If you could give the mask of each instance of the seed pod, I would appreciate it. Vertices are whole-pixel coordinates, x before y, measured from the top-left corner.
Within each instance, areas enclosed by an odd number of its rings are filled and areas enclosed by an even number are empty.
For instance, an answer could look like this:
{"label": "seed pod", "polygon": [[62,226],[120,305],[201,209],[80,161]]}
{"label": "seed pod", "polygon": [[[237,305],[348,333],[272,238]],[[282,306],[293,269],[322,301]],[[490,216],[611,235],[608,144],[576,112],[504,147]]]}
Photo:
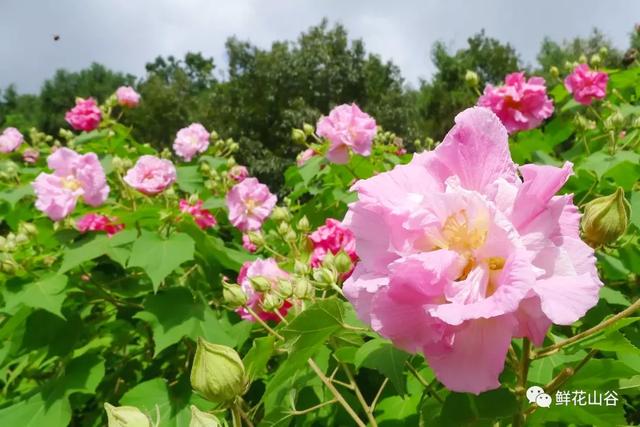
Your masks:
{"label": "seed pod", "polygon": [[237,397],[242,395],[246,388],[245,370],[242,361],[236,351],[229,347],[207,342],[201,336],[198,341],[190,377],[192,387],[198,393],[211,402],[222,403],[230,403]]}
{"label": "seed pod", "polygon": [[630,214],[630,204],[625,198],[623,189],[619,187],[616,192],[610,195],[597,198],[588,203],[584,207],[584,215],[582,219],[582,227],[585,239],[593,246],[596,247],[613,243],[624,234],[628,226]]}

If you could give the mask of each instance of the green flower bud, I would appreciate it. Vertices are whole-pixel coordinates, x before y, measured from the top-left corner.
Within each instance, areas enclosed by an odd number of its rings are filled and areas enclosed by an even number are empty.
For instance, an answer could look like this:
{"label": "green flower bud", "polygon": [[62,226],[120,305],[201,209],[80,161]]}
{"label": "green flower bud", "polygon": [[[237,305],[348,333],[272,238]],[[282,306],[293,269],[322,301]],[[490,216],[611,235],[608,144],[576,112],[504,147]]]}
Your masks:
{"label": "green flower bud", "polygon": [[16,235],[15,242],[18,245],[20,245],[28,242],[29,240],[28,236],[24,233],[23,232],[20,232]]}
{"label": "green flower bud", "polygon": [[0,271],[7,274],[14,274],[18,271],[19,266],[11,255],[7,254],[0,254]]}
{"label": "green flower bud", "polygon": [[306,232],[310,231],[310,224],[308,219],[305,214],[298,222],[297,225],[297,229],[302,232],[306,233]]}
{"label": "green flower bud", "polygon": [[608,48],[604,46],[599,49],[599,53],[601,57],[606,57],[608,54]]}
{"label": "green flower bud", "polygon": [[223,283],[223,297],[226,304],[233,308],[241,307],[245,305],[247,301],[247,296],[240,286],[236,284]]}
{"label": "green flower bud", "polygon": [[291,134],[291,138],[294,143],[300,144],[304,144],[306,141],[306,136],[304,131],[300,129],[292,129]]}
{"label": "green flower bud", "polygon": [[616,129],[624,125],[624,115],[619,111],[621,110],[616,110],[608,117],[604,120],[604,124],[605,128],[611,130]]}
{"label": "green flower bud", "polygon": [[288,209],[284,207],[276,206],[273,210],[271,217],[273,220],[278,222],[287,221],[291,219],[291,216]]}
{"label": "green flower bud", "polygon": [[284,304],[284,300],[278,295],[274,293],[265,294],[262,302],[262,306],[263,310],[270,312],[276,311]]}
{"label": "green flower bud", "polygon": [[194,390],[209,401],[219,403],[228,403],[244,393],[247,383],[243,363],[236,351],[229,347],[210,343],[199,337],[190,377],[191,383]]}
{"label": "green flower bud", "polygon": [[232,168],[237,164],[235,159],[233,158],[229,158],[226,163],[227,167],[227,168],[231,169]]}
{"label": "green flower bud", "polygon": [[588,203],[584,207],[584,214],[582,218],[582,227],[585,239],[594,247],[610,244],[614,242],[625,233],[628,226],[630,211],[630,204],[625,198],[623,189],[619,187],[614,194],[597,198]]}
{"label": "green flower bud", "polygon": [[289,224],[285,222],[281,222],[278,226],[277,230],[278,232],[281,236],[285,236],[291,229],[290,225]]}
{"label": "green flower bud", "polygon": [[19,231],[29,236],[34,236],[38,234],[38,229],[36,226],[29,222],[23,222],[18,228]]}
{"label": "green flower bud", "polygon": [[104,406],[108,419],[108,427],[152,427],[151,419],[137,408],[132,406],[124,406],[116,407],[105,402]]}
{"label": "green flower bud", "polygon": [[293,294],[296,298],[301,299],[310,299],[314,293],[314,289],[312,284],[306,279],[302,278],[295,281],[293,288]]}
{"label": "green flower bud", "polygon": [[315,130],[313,126],[307,123],[304,123],[303,126],[303,131],[306,136],[311,136],[314,132]]}
{"label": "green flower bud", "polygon": [[208,162],[204,161],[199,164],[199,168],[201,172],[206,174],[207,173],[211,170],[211,167]]}
{"label": "green flower bud", "polygon": [[330,269],[335,267],[335,255],[331,252],[330,251],[325,254],[323,259],[322,262],[322,266]]}
{"label": "green flower bud", "polygon": [[477,73],[471,70],[467,70],[465,76],[465,82],[469,87],[474,88],[472,87],[477,87],[479,83],[479,78]]}
{"label": "green flower bud", "polygon": [[305,276],[310,273],[310,268],[308,264],[299,260],[300,259],[296,259],[294,265],[294,271],[297,275],[301,276]]}
{"label": "green flower bud", "polygon": [[287,298],[291,296],[293,292],[293,286],[291,282],[287,280],[279,279],[278,282],[277,290],[280,295],[284,298]]}
{"label": "green flower bud", "polygon": [[219,139],[219,135],[218,134],[215,130],[211,130],[210,135],[210,141],[215,141]]}
{"label": "green flower bud", "polygon": [[581,54],[579,58],[578,57],[578,62],[582,64],[586,64],[587,62],[587,58],[585,54]]}
{"label": "green flower bud", "polygon": [[266,292],[270,291],[272,286],[270,281],[266,278],[262,276],[256,276],[254,277],[250,277],[249,279],[252,286],[257,292]]}
{"label": "green flower bud", "polygon": [[297,235],[293,229],[289,229],[285,235],[284,236],[285,241],[289,242],[293,242],[297,240]]}
{"label": "green flower bud", "polygon": [[0,236],[0,252],[8,252],[7,240],[6,239],[4,236]]}
{"label": "green flower bud", "polygon": [[250,231],[248,234],[250,242],[259,247],[264,245],[265,241],[263,235],[259,232],[254,231]]}
{"label": "green flower bud", "polygon": [[191,404],[191,419],[189,427],[222,427],[222,425],[216,416],[199,410],[198,408]]}
{"label": "green flower bud", "polygon": [[122,171],[124,168],[124,164],[123,159],[117,156],[114,156],[112,159],[111,163],[113,168],[118,171]]}
{"label": "green flower bud", "polygon": [[317,282],[317,286],[321,289],[325,289],[329,288],[333,285],[336,284],[337,278],[335,273],[329,269],[325,268],[318,268],[313,271],[312,275],[313,279]]}
{"label": "green flower bud", "polygon": [[339,273],[346,273],[350,271],[353,265],[351,259],[344,251],[340,251],[335,258],[334,264]]}
{"label": "green flower bud", "polygon": [[559,69],[555,66],[551,66],[549,70],[550,75],[555,78],[558,78],[560,73],[559,74]]}
{"label": "green flower bud", "polygon": [[593,54],[590,59],[590,62],[592,66],[597,67],[602,64],[602,60],[599,54]]}

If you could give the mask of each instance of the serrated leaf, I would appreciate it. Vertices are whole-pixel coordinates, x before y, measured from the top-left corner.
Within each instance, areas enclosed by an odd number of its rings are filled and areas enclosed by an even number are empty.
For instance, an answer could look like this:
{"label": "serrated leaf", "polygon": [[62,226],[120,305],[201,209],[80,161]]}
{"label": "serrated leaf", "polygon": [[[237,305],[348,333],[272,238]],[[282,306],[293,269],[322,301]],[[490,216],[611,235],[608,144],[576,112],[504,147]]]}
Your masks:
{"label": "serrated leaf", "polygon": [[67,276],[58,274],[53,274],[44,277],[35,282],[23,284],[14,284],[8,282],[3,291],[4,298],[6,302],[5,310],[10,313],[15,312],[17,307],[22,305],[34,308],[41,308],[50,312],[64,319],[61,310],[62,305],[67,296],[66,290],[67,280]]}
{"label": "serrated leaf", "polygon": [[111,237],[104,235],[97,235],[92,238],[64,251],[64,256],[62,265],[58,273],[64,273],[74,268],[87,261],[106,255],[123,266],[130,252],[122,247],[136,240],[136,232],[133,230],[124,230]]}
{"label": "serrated leaf", "polygon": [[128,267],[139,267],[143,269],[150,278],[153,284],[154,291],[157,291],[161,282],[178,267],[183,263],[187,261],[193,260],[195,244],[192,238],[183,233],[174,233],[165,240],[155,233],[145,231],[133,245],[128,263]]}

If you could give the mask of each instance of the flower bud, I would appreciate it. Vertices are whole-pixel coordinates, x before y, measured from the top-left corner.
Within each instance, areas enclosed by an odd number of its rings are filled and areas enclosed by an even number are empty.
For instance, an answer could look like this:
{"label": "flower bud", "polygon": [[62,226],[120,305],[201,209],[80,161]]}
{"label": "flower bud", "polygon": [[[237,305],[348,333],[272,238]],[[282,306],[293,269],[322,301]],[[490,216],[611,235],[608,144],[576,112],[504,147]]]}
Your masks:
{"label": "flower bud", "polygon": [[108,427],[152,427],[151,419],[137,408],[132,406],[124,406],[116,407],[105,402],[104,407],[107,414],[108,422]]}
{"label": "flower bud", "polygon": [[262,276],[255,276],[249,278],[251,284],[254,289],[258,292],[267,292],[271,290],[271,285],[270,281],[266,278]]}
{"label": "flower bud", "polygon": [[290,214],[287,208],[278,206],[273,209],[271,216],[272,220],[279,222],[286,221],[290,220]]}
{"label": "flower bud", "polygon": [[20,232],[16,235],[15,242],[18,245],[20,245],[28,242],[29,240],[28,236],[24,232]]}
{"label": "flower bud", "polygon": [[308,232],[310,229],[310,224],[308,219],[305,214],[298,222],[297,225],[297,229],[302,232]]}
{"label": "flower bud", "polygon": [[215,130],[211,130],[210,135],[210,141],[215,141],[219,139],[219,135]]}
{"label": "flower bud", "polygon": [[582,227],[585,239],[594,247],[613,243],[624,234],[628,226],[630,211],[630,206],[624,195],[623,189],[619,187],[614,194],[597,198],[588,203],[584,207],[584,215],[582,219]]}
{"label": "flower bud", "polygon": [[240,286],[236,284],[223,283],[223,297],[226,304],[233,308],[241,307],[245,305],[247,301],[247,296]]}
{"label": "flower bud", "polygon": [[291,282],[287,280],[279,279],[278,282],[277,290],[280,295],[284,298],[287,298],[291,296],[293,292],[293,286]]}
{"label": "flower bud", "polygon": [[585,54],[581,54],[578,59],[578,62],[581,64],[586,64],[587,62],[587,58]]}
{"label": "flower bud", "polygon": [[560,73],[559,74],[559,69],[555,66],[551,66],[549,70],[550,75],[555,78],[558,78]]}
{"label": "flower bud", "polygon": [[291,134],[291,138],[294,143],[300,144],[304,144],[306,140],[306,136],[304,131],[300,129],[292,129]]}
{"label": "flower bud", "polygon": [[332,252],[328,251],[324,256],[322,260],[322,266],[330,269],[335,267],[335,256]]}
{"label": "flower bud", "polygon": [[315,130],[313,126],[307,123],[303,123],[303,133],[304,131],[305,135],[310,136],[314,133]]}
{"label": "flower bud", "polygon": [[250,242],[259,247],[264,245],[265,241],[263,235],[259,232],[253,231],[249,231],[248,234]]}
{"label": "flower bud", "polygon": [[612,130],[620,127],[624,125],[624,117],[620,110],[615,110],[611,115],[604,120],[604,125],[606,129]]}
{"label": "flower bud", "polygon": [[205,161],[204,161],[199,164],[199,168],[201,172],[206,174],[207,173],[211,170],[211,167],[209,163]]}
{"label": "flower bud", "polygon": [[467,70],[465,76],[465,82],[469,87],[474,88],[472,87],[477,87],[479,83],[479,78],[477,73],[471,70]]}
{"label": "flower bud", "polygon": [[289,242],[293,242],[297,240],[297,235],[294,230],[290,228],[284,236],[285,241]]}
{"label": "flower bud", "polygon": [[608,48],[604,46],[599,49],[599,53],[601,57],[606,57],[608,54]]}
{"label": "flower bud", "polygon": [[298,259],[296,259],[294,265],[294,271],[296,275],[304,276],[310,273],[310,268],[308,264],[303,262]]}
{"label": "flower bud", "polygon": [[590,59],[590,62],[592,66],[597,67],[602,64],[602,60],[599,54],[593,54]]}
{"label": "flower bud", "polygon": [[193,405],[191,405],[191,419],[189,427],[222,427],[222,425],[216,416],[212,414],[201,411]]}
{"label": "flower bud", "polygon": [[265,293],[262,303],[262,309],[268,312],[272,312],[278,310],[284,304],[284,300],[278,295],[274,293]]}
{"label": "flower bud", "polygon": [[285,222],[281,222],[278,226],[277,229],[278,233],[282,236],[284,236],[288,233],[291,228],[289,224]]}
{"label": "flower bud", "polygon": [[293,294],[296,298],[301,299],[308,299],[312,297],[314,292],[313,285],[306,279],[302,278],[295,281],[293,288]]}
{"label": "flower bud", "polygon": [[22,232],[28,235],[29,236],[34,236],[38,234],[38,232],[37,228],[33,223],[29,223],[25,222],[20,224],[19,229]]}
{"label": "flower bud", "polygon": [[335,257],[334,264],[339,273],[346,273],[350,271],[353,265],[351,259],[344,251],[340,251]]}
{"label": "flower bud", "polygon": [[328,268],[319,268],[314,270],[312,275],[314,280],[317,282],[317,286],[321,289],[325,289],[330,287],[336,283],[337,279],[336,275]]}
{"label": "flower bud", "polygon": [[124,169],[124,164],[123,160],[119,157],[118,156],[114,156],[112,159],[111,163],[113,168],[118,171],[123,171]]}
{"label": "flower bud", "polygon": [[228,403],[244,393],[246,386],[245,370],[242,361],[236,351],[229,347],[207,342],[201,336],[198,340],[190,378],[193,389],[209,401],[219,403]]}

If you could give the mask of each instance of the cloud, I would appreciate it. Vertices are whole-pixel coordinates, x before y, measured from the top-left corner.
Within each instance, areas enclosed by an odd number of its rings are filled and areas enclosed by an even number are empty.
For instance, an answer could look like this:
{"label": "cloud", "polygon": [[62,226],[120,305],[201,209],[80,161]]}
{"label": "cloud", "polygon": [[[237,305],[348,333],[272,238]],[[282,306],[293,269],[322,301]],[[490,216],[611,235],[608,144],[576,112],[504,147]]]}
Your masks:
{"label": "cloud", "polygon": [[[302,32],[325,17],[345,25],[351,36],[364,39],[367,49],[395,62],[409,82],[416,83],[420,77],[429,77],[435,69],[429,59],[432,43],[440,39],[453,49],[464,46],[468,37],[484,28],[488,35],[513,44],[526,62],[533,63],[543,37],[548,36],[558,40],[587,35],[594,26],[600,28],[621,48],[627,47],[628,35],[640,10],[640,2],[581,0],[562,1],[540,0],[534,3],[515,2],[506,0],[471,1],[451,0],[445,2],[430,0],[385,1],[239,0],[228,1],[196,0],[119,0],[97,1],[60,0],[35,4],[22,0],[1,0],[0,29],[0,88],[15,82],[21,92],[34,92],[59,68],[79,70],[96,61],[116,70],[143,76],[145,64],[159,55],[183,56],[187,51],[199,51],[214,58],[220,67],[226,63],[224,44],[228,36],[234,35],[266,48],[275,40],[293,40]],[[61,41],[53,42],[52,34],[61,34]]]}

